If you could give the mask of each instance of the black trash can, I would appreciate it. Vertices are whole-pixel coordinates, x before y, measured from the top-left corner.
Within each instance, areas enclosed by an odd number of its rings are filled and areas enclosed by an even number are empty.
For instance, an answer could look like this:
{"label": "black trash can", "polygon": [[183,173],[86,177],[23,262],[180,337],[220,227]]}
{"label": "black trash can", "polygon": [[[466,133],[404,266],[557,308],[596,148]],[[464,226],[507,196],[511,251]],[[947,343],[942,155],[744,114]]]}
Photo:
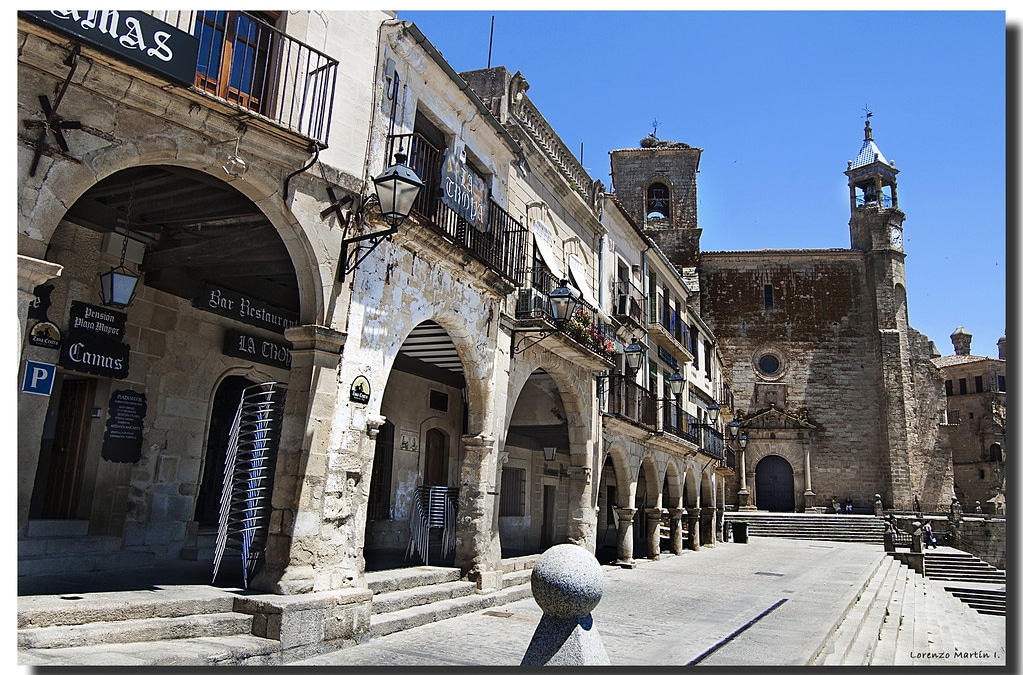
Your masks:
{"label": "black trash can", "polygon": [[748,523],[744,521],[732,521],[732,525],[733,541],[736,543],[748,543]]}

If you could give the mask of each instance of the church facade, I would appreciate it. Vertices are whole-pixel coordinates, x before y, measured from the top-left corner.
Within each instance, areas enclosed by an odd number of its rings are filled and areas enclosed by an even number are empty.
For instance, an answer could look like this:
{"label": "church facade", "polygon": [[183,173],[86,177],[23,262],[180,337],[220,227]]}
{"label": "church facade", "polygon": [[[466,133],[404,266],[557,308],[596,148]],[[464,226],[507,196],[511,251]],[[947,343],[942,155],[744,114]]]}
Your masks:
{"label": "church facade", "polygon": [[850,248],[814,250],[701,251],[696,208],[696,179],[701,149],[648,136],[640,148],[612,151],[612,174],[618,197],[684,273],[698,278],[700,314],[716,335],[731,386],[734,414],[749,442],[739,459],[742,476],[726,496],[726,503],[772,511],[811,511],[829,508],[832,498],[851,499],[857,511],[871,510],[876,494],[888,508],[946,509],[953,495],[951,450],[938,429],[944,413],[943,378],[931,358],[929,339],[908,324],[903,228],[905,216],[898,203],[897,170],[876,145],[868,119],[861,147],[845,171],[849,192]]}

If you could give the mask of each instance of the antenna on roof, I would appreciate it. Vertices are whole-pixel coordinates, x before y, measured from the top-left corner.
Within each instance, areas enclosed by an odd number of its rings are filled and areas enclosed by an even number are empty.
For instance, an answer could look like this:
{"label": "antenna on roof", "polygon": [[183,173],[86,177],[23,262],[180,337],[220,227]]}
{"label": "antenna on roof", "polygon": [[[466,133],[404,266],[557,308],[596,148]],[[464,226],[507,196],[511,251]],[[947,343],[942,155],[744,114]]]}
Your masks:
{"label": "antenna on roof", "polygon": [[489,69],[491,66],[491,59],[493,42],[494,24],[494,15],[492,15],[491,20],[490,41],[488,51],[488,57],[487,68]]}

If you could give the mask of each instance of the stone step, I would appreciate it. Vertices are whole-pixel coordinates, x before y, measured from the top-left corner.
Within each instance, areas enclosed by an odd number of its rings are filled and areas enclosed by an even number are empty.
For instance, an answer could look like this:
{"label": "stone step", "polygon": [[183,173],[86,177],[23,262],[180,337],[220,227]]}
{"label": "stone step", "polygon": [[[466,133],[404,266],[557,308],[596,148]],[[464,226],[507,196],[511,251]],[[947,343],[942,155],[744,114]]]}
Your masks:
{"label": "stone step", "polygon": [[35,595],[18,597],[17,628],[41,628],[51,626],[71,626],[96,622],[107,622],[155,618],[169,618],[195,615],[230,612],[234,610],[235,594],[211,587],[185,586],[162,587],[158,592],[144,591],[88,593],[80,595]]}
{"label": "stone step", "polygon": [[56,625],[39,628],[26,628],[18,630],[18,648],[49,649],[116,643],[131,643],[181,639],[200,635],[204,637],[220,637],[251,634],[253,616],[234,612],[221,613],[114,621],[94,621],[79,625]]}
{"label": "stone step", "polygon": [[903,621],[903,615],[906,610],[906,596],[911,590],[908,585],[909,567],[899,564],[893,576],[894,584],[893,590],[886,606],[876,644],[872,651],[869,664],[873,666],[891,665],[894,663],[899,635]]}
{"label": "stone step", "polygon": [[44,537],[82,537],[88,535],[89,520],[62,520],[40,519],[29,521],[26,532],[27,538]]}
{"label": "stone step", "polygon": [[838,627],[821,650],[811,665],[827,666],[844,664],[852,644],[864,624],[864,618],[869,608],[875,601],[884,579],[890,567],[898,564],[894,558],[885,557],[867,580],[856,600],[846,613]]}
{"label": "stone step", "polygon": [[70,554],[23,557],[18,558],[18,577],[53,575],[137,569],[141,567],[151,567],[156,561],[155,553],[144,551],[127,551],[116,550],[107,552],[95,551]]}
{"label": "stone step", "polygon": [[382,614],[372,614],[369,637],[377,637],[465,614],[531,597],[531,587],[524,584],[518,584],[487,595],[477,594],[443,600],[425,605],[421,605]]}
{"label": "stone step", "polygon": [[460,580],[461,575],[459,568],[452,568],[425,566],[402,568],[368,572],[365,575],[368,588],[376,594]]}
{"label": "stone step", "polygon": [[19,666],[46,666],[105,667],[122,666],[130,667],[169,666],[282,666],[282,659],[279,642],[250,635],[233,635],[224,637],[205,637],[129,643],[107,643],[85,646],[48,649],[32,649],[22,650],[18,652]]}
{"label": "stone step", "polygon": [[886,570],[875,598],[867,607],[855,637],[850,645],[842,665],[854,665],[861,666],[870,665],[874,652],[878,645],[885,618],[890,611],[889,607],[895,588],[900,565],[890,565]]}
{"label": "stone step", "polygon": [[458,580],[385,592],[374,595],[372,609],[373,614],[382,614],[400,610],[415,606],[425,605],[448,599],[475,594],[476,586],[475,582]]}

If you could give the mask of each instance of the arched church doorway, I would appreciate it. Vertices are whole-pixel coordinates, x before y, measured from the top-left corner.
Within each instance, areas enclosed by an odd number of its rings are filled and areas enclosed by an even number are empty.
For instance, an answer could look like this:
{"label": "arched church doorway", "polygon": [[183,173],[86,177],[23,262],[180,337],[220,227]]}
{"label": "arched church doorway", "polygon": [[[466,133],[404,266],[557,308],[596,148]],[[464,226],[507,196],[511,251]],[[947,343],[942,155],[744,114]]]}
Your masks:
{"label": "arched church doorway", "polygon": [[793,470],[787,460],[777,455],[767,455],[756,464],[755,475],[756,505],[759,510],[763,510],[779,512],[795,512],[795,498]]}

